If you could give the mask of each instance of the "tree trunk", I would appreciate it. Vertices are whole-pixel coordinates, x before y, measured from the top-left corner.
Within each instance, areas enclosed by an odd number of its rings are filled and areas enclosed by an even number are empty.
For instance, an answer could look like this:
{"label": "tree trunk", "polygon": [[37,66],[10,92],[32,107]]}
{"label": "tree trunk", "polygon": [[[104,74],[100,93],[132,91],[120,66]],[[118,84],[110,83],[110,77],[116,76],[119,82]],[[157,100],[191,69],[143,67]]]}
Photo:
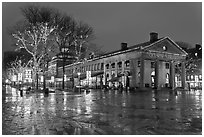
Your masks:
{"label": "tree trunk", "polygon": [[44,63],[43,74],[43,88],[44,92],[46,88],[46,84],[45,71],[45,65]]}
{"label": "tree trunk", "polygon": [[36,90],[38,90],[38,73],[36,73]]}
{"label": "tree trunk", "polygon": [[47,89],[46,88],[46,83],[45,76],[45,72],[43,75],[43,90]]}
{"label": "tree trunk", "polygon": [[62,63],[63,67],[63,69],[62,80],[63,78],[62,83],[62,89],[64,90],[65,85],[64,87],[65,83],[64,75],[65,73],[65,60],[63,56],[63,65]]}

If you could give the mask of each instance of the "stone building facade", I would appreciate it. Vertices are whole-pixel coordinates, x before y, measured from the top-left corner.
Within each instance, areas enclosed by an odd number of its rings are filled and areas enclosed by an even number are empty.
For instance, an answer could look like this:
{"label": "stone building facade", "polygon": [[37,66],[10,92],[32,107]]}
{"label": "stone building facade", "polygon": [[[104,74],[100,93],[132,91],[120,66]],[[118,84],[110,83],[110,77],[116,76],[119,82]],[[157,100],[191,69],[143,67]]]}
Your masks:
{"label": "stone building facade", "polygon": [[[148,87],[153,88],[159,88],[166,87],[175,88],[175,64],[179,63],[183,64],[182,65],[181,81],[183,89],[186,85],[185,84],[186,73],[185,75],[185,61],[187,54],[183,49],[178,46],[175,42],[168,37],[158,38],[158,34],[153,31],[150,35],[150,40],[146,42],[132,46],[128,47],[126,43],[121,43],[121,49],[113,52],[107,53],[101,56],[95,57],[91,59],[85,60],[84,62],[80,62],[68,65],[65,66],[65,75],[64,75],[67,86],[69,86],[70,81],[74,81],[73,85],[77,86],[77,85],[93,87],[99,87],[103,85],[107,85],[110,87],[116,87],[120,86],[132,88],[144,88]],[[62,78],[62,66],[57,68],[58,76]],[[55,83],[60,82],[55,79]]]}

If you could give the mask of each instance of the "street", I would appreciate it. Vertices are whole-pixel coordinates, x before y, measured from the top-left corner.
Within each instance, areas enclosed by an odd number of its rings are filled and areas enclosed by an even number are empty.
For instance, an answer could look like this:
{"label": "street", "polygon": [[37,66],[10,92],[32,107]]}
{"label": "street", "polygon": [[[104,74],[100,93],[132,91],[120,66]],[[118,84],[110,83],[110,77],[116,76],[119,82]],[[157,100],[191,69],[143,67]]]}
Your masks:
{"label": "street", "polygon": [[176,93],[168,91],[160,91],[156,92],[152,91],[136,92],[110,90],[106,91],[98,90],[92,90],[89,92],[85,91],[80,93],[57,91],[46,96],[42,93],[30,93],[28,94],[24,93],[23,97],[21,97],[19,91],[9,86],[6,86],[2,93],[2,134],[5,135],[77,135],[85,135],[92,134],[96,135],[100,134],[107,135],[130,135],[134,134],[143,135],[153,135],[157,134],[162,135],[191,135],[189,134],[198,135],[202,134],[202,91],[179,91]]}

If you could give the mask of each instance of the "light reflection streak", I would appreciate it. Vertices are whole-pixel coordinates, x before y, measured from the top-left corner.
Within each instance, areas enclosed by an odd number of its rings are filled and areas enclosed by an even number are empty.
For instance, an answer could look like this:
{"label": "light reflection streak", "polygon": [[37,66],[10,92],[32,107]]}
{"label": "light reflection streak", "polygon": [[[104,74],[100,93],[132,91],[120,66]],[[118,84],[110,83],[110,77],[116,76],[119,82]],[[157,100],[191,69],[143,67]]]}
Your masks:
{"label": "light reflection streak", "polygon": [[9,97],[6,97],[5,100],[6,103],[9,102]]}
{"label": "light reflection streak", "polygon": [[63,105],[64,103],[64,110],[63,108],[64,111],[67,110],[67,104],[66,106],[67,99],[67,95],[68,94],[64,93],[64,100]]}
{"label": "light reflection streak", "polygon": [[30,113],[31,102],[31,98],[24,100],[24,115],[28,117],[29,117]]}
{"label": "light reflection streak", "polygon": [[55,108],[56,106],[55,102],[56,104],[55,98],[55,94],[50,94],[50,107],[49,107],[53,114],[56,115],[55,109],[57,108]]}
{"label": "light reflection streak", "polygon": [[124,91],[122,93],[122,105],[124,108],[127,104],[127,97]]}
{"label": "light reflection streak", "polygon": [[93,96],[91,91],[89,94],[85,96],[85,107],[87,112],[86,113],[90,114],[92,110],[91,107]]}

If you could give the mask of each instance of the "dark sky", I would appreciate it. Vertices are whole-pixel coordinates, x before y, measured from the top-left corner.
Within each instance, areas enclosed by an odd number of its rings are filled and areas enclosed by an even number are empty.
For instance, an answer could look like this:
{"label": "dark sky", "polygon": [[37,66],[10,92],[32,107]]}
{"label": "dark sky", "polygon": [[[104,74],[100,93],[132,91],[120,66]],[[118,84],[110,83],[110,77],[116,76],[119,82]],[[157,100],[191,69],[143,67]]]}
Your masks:
{"label": "dark sky", "polygon": [[[165,2],[161,3],[152,3],[148,2],[142,3],[137,2],[129,3],[122,2],[112,3],[101,3],[97,2],[93,3],[88,2],[82,3],[83,2],[71,3],[70,2],[64,3],[61,2],[57,3],[37,3],[40,5],[49,6],[55,8],[72,16],[87,23],[94,28],[95,35],[96,39],[92,42],[95,43],[99,46],[103,46],[103,51],[111,51],[119,49],[121,42],[126,42],[130,45],[139,44],[137,43],[145,42],[149,40],[149,33],[154,31],[159,33],[159,37],[163,37],[167,36],[176,41],[182,41],[187,42],[193,45],[197,43],[202,44],[202,3],[177,3],[169,3]],[[7,28],[23,18],[20,11],[20,7],[27,5],[32,3],[24,3],[2,2],[2,8],[3,12],[2,13],[2,38],[2,51],[12,50],[11,46],[11,42],[10,38],[7,33]]]}

